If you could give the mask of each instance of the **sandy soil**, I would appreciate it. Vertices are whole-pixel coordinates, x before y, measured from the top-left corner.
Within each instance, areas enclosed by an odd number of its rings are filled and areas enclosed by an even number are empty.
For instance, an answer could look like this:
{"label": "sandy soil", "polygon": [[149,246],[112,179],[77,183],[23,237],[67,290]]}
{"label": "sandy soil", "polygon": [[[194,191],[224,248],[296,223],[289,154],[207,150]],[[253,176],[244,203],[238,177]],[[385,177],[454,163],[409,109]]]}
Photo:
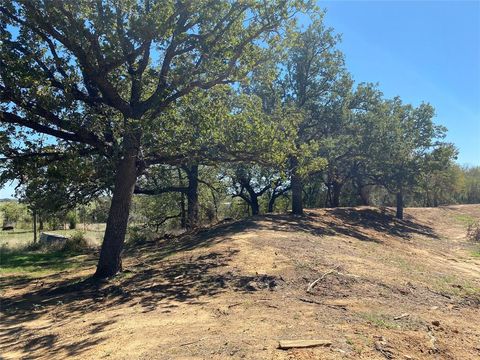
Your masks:
{"label": "sandy soil", "polygon": [[[33,280],[11,276],[3,279],[1,316],[0,351],[3,359],[55,359],[70,358],[95,359],[373,359],[480,359],[480,257],[474,255],[474,246],[465,240],[467,221],[480,218],[480,204],[427,209],[407,209],[404,222],[393,219],[391,209],[343,208],[328,210],[308,210],[305,216],[277,215],[263,216],[172,239],[166,239],[128,250],[124,262],[125,272],[114,279],[100,284],[85,280],[94,269],[89,261],[84,268]],[[277,349],[279,339],[322,339],[331,341],[331,346],[289,350]],[[320,278],[316,285],[307,293],[308,284]]]}

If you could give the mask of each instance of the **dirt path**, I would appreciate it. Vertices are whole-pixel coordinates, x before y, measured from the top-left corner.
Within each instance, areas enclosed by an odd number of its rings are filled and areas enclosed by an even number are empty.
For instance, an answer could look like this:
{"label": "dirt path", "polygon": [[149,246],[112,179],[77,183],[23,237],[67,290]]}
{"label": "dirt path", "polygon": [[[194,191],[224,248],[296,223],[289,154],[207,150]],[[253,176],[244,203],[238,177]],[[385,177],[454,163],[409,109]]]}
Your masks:
{"label": "dirt path", "polygon": [[[128,271],[110,282],[96,285],[84,280],[94,269],[90,267],[61,273],[36,280],[3,279],[6,284],[2,294],[0,352],[4,359],[30,358],[43,359],[79,358],[90,359],[222,359],[229,358],[262,359],[480,359],[480,258],[474,256],[472,245],[465,241],[466,221],[480,218],[480,204],[431,209],[407,209],[407,218],[402,223],[393,219],[390,210],[381,211],[371,208],[311,210],[302,219],[284,215],[271,215],[220,226],[194,236],[166,240],[129,251],[125,264]],[[278,339],[325,339],[332,341],[332,346],[288,351],[277,349]],[[309,294],[306,290],[309,284],[324,275]]]}

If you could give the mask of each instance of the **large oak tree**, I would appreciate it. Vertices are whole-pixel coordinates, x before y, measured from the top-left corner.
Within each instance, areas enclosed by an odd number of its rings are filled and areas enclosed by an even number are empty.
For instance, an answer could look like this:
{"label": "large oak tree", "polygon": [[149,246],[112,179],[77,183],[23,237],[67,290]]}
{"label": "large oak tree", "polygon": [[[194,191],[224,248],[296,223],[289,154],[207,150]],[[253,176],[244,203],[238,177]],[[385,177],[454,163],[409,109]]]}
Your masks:
{"label": "large oak tree", "polygon": [[59,151],[69,148],[83,152],[94,152],[114,165],[113,197],[96,273],[96,277],[109,277],[121,270],[121,257],[132,196],[137,178],[150,164],[173,163],[179,157],[184,158],[185,154],[179,155],[160,143],[152,148],[145,131],[155,127],[155,121],[177,101],[196,89],[208,89],[219,84],[229,83],[242,79],[253,67],[267,58],[296,11],[304,8],[304,2],[291,0],[240,1],[108,0],[89,1],[31,0],[1,1],[0,12],[0,118],[3,133],[23,156],[38,151],[38,137],[34,134],[46,134],[49,145],[59,144]]}

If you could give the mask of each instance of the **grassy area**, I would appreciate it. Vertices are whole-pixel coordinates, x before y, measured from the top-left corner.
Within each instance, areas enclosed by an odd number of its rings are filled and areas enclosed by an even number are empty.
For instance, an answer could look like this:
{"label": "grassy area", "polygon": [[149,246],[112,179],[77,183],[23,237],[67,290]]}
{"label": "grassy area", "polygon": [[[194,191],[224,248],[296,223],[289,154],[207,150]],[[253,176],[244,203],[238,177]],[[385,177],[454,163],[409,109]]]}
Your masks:
{"label": "grassy area", "polygon": [[373,325],[381,328],[392,329],[397,329],[397,330],[401,329],[401,327],[399,323],[397,323],[391,319],[388,315],[371,312],[366,312],[368,313],[359,313],[360,317],[369,322]]}
{"label": "grassy area", "polygon": [[[34,235],[32,229],[16,229],[13,231],[0,231],[0,247],[5,247],[11,249],[18,249],[26,246],[33,242]],[[79,225],[77,229],[71,230],[70,229],[64,230],[46,230],[47,233],[56,234],[68,237],[79,231],[83,232],[88,240],[93,244],[100,244],[104,234],[105,228],[105,224],[92,224],[84,229],[83,225]]]}
{"label": "grassy area", "polygon": [[38,277],[43,276],[68,269],[77,268],[83,264],[88,255],[58,251],[46,252],[22,250],[7,251],[2,248],[0,255],[0,275],[22,275],[30,277]]}
{"label": "grassy area", "polygon": [[30,277],[39,277],[87,265],[88,261],[93,259],[88,255],[92,253],[92,240],[87,240],[84,234],[76,230],[70,230],[68,234],[64,232],[55,232],[64,235],[71,235],[67,241],[58,243],[40,243],[34,244],[30,242],[23,246],[17,238],[16,246],[12,247],[5,244],[0,244],[0,277],[9,277],[13,276]]}
{"label": "grassy area", "polygon": [[449,274],[438,277],[432,277],[430,282],[433,288],[442,293],[459,296],[476,296],[476,297],[480,296],[480,288],[476,284],[472,282],[459,277],[453,274]]}

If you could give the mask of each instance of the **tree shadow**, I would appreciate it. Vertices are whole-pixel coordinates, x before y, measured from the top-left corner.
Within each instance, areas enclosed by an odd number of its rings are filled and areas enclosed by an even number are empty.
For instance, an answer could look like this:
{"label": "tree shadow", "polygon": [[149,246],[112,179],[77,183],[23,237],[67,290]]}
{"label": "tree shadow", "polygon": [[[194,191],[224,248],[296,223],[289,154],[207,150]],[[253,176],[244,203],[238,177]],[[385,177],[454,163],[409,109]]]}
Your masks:
{"label": "tree shadow", "polygon": [[306,211],[304,215],[300,216],[294,216],[290,214],[270,214],[264,216],[269,222],[260,226],[269,230],[293,232],[300,231],[309,233],[316,236],[327,236],[342,235],[351,237],[362,241],[366,241],[378,243],[383,243],[382,235],[386,234],[399,237],[405,239],[409,239],[415,234],[438,238],[432,228],[426,225],[415,222],[412,217],[407,217],[403,220],[399,220],[395,218],[393,210],[389,209],[359,208],[361,209],[349,208],[337,208],[333,209],[325,209],[323,215],[317,211]]}
{"label": "tree shadow", "polygon": [[[246,275],[228,266],[239,250],[231,249],[200,254],[190,251],[195,249],[209,247],[221,241],[228,241],[229,237],[250,229],[263,229],[292,232],[301,231],[317,236],[336,235],[345,235],[364,241],[382,242],[382,233],[408,238],[414,234],[436,236],[430,227],[414,222],[411,218],[401,221],[395,219],[390,209],[381,210],[368,208],[357,209],[339,208],[325,211],[308,211],[300,217],[289,214],[271,214],[216,226],[176,237],[163,239],[141,245],[127,247],[126,256],[132,263],[125,272],[110,280],[102,281],[79,277],[64,279],[56,274],[43,278],[43,283],[28,293],[7,298],[0,298],[3,329],[0,333],[0,349],[23,347],[25,353],[28,348],[39,352],[47,350],[50,357],[63,355],[74,356],[86,351],[106,339],[101,336],[106,327],[116,324],[114,318],[105,323],[91,324],[92,339],[66,344],[60,342],[55,334],[37,335],[26,326],[27,322],[57,312],[66,319],[75,320],[87,313],[123,306],[140,306],[143,312],[150,312],[159,309],[166,313],[182,304],[198,305],[227,290],[246,293],[262,290],[272,291],[283,286],[283,279],[267,275]],[[8,280],[8,286],[29,286],[27,280],[20,278]],[[372,235],[372,229],[377,235]]]}
{"label": "tree shadow", "polygon": [[[108,281],[98,281],[91,278],[85,279],[79,278],[49,282],[39,289],[20,296],[15,296],[2,300],[1,312],[4,329],[0,334],[0,349],[23,347],[23,351],[46,352],[52,357],[59,356],[66,353],[70,356],[78,355],[103,340],[96,337],[90,341],[80,342],[66,345],[58,341],[57,336],[37,336],[26,326],[27,322],[58,312],[62,314],[63,318],[72,321],[81,317],[85,314],[108,308],[118,308],[122,306],[140,306],[143,312],[147,313],[159,308],[167,312],[183,303],[194,305],[204,304],[205,299],[229,290],[247,293],[259,290],[274,290],[282,281],[272,276],[264,275],[247,276],[238,272],[224,269],[239,250],[229,250],[198,255],[185,253],[181,256],[165,260],[166,255],[178,249],[183,250],[206,245],[204,240],[212,237],[193,236],[182,240],[176,239],[177,247],[171,247],[159,255],[145,259],[129,267],[128,271]],[[107,323],[92,324],[91,334],[99,335],[106,327],[115,323],[116,318]],[[155,247],[144,245],[144,251],[155,251]]]}
{"label": "tree shadow", "polygon": [[0,332],[0,351],[5,352],[8,350],[15,350],[17,353],[22,352],[25,356],[21,358],[47,359],[56,358],[67,358],[79,355],[94,347],[106,339],[103,337],[98,337],[94,339],[89,338],[71,342],[66,344],[58,343],[58,334],[48,333],[48,327],[38,328],[34,331],[27,329],[25,326],[19,325],[17,326],[4,326]]}
{"label": "tree shadow", "polygon": [[354,227],[360,227],[370,229],[380,233],[384,233],[404,238],[411,238],[412,235],[422,235],[434,238],[438,238],[433,229],[427,225],[415,222],[413,217],[406,215],[402,221],[395,217],[395,211],[390,208],[362,208],[358,209],[352,208],[338,208],[330,211],[330,213],[347,225]]}

